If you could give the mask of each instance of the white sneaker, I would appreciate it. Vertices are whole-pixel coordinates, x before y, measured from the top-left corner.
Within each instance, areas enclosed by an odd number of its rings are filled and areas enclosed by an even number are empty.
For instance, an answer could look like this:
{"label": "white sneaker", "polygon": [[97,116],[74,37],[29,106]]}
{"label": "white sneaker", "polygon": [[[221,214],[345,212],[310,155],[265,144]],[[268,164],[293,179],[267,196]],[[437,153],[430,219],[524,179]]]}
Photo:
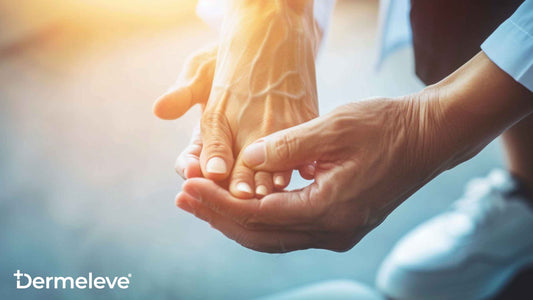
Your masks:
{"label": "white sneaker", "polygon": [[474,179],[468,185],[465,195],[453,205],[451,209],[433,218],[417,227],[398,242],[381,266],[377,278],[377,288],[393,299],[483,299],[491,296],[501,289],[516,272],[527,265],[533,263],[533,208],[525,200],[524,193],[520,191],[519,183],[503,170],[494,170],[485,179]]}

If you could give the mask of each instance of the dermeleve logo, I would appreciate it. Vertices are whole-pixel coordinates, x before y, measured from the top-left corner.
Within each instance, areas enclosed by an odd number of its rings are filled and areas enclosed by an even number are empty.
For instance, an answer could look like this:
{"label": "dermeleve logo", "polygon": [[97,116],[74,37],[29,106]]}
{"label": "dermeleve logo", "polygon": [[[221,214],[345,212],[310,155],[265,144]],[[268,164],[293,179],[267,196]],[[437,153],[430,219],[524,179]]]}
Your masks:
{"label": "dermeleve logo", "polygon": [[22,273],[18,270],[13,275],[16,279],[16,289],[26,289],[30,288],[41,289],[104,289],[112,289],[116,288],[123,289],[128,289],[130,284],[130,279],[133,275],[129,274],[121,277],[109,277],[107,276],[103,277],[99,276],[93,277],[93,273],[89,272],[87,277],[81,276],[75,278],[68,276],[65,277],[61,276],[38,276],[32,277],[30,274]]}

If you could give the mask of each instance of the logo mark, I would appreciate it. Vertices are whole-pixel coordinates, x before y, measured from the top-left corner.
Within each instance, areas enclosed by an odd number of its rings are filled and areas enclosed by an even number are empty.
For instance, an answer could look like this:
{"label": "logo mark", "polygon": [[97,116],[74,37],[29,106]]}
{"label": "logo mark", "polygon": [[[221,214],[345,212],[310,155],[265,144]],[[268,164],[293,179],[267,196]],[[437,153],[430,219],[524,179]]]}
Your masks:
{"label": "logo mark", "polygon": [[106,289],[104,288],[113,289],[117,287],[120,289],[128,289],[130,284],[131,274],[119,277],[117,276],[113,277],[105,276],[106,277],[99,276],[93,277],[93,275],[90,271],[87,276],[81,276],[74,278],[70,276],[45,276],[47,277],[38,276],[32,277],[30,274],[22,273],[18,270],[13,275],[16,279],[16,289],[27,289],[32,287],[36,289]]}

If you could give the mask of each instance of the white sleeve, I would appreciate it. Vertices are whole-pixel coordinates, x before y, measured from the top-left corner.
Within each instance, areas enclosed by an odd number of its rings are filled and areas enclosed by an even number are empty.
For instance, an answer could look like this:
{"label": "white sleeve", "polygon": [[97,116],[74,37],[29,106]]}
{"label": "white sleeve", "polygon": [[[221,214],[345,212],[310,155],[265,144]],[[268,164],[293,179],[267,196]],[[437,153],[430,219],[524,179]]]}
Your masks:
{"label": "white sleeve", "polygon": [[314,7],[314,15],[315,19],[320,27],[324,33],[327,32],[332,13],[335,5],[336,0],[315,0]]}
{"label": "white sleeve", "polygon": [[484,42],[481,47],[487,56],[500,68],[531,91],[533,92],[533,0],[526,0],[511,17],[501,24]]}
{"label": "white sleeve", "polygon": [[223,16],[224,14],[225,0],[199,0],[196,9],[196,13],[200,19],[201,19],[213,28],[219,29],[222,23]]}
{"label": "white sleeve", "polygon": [[[214,28],[220,28],[224,14],[225,0],[199,0],[196,8],[196,12],[199,17],[205,22]],[[324,32],[327,30],[331,16],[336,0],[314,0],[314,15],[316,20],[320,27]]]}

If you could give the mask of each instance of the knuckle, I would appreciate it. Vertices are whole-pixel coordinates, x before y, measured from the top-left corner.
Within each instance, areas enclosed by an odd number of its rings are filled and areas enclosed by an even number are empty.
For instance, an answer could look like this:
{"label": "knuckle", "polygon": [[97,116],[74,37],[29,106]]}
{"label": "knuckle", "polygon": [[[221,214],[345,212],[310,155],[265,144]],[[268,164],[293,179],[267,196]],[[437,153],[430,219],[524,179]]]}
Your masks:
{"label": "knuckle", "polygon": [[233,179],[242,179],[253,180],[253,172],[248,168],[242,165],[240,161],[237,161],[233,171]]}
{"label": "knuckle", "polygon": [[294,152],[294,150],[297,144],[297,140],[292,136],[288,134],[283,134],[280,138],[275,141],[274,146],[274,154],[276,159],[282,161],[287,161],[291,159]]}
{"label": "knuckle", "polygon": [[214,154],[221,154],[226,155],[229,149],[229,146],[224,142],[220,140],[216,139],[209,141],[209,144],[205,145],[204,148],[213,155]]}
{"label": "knuckle", "polygon": [[226,117],[224,113],[220,112],[204,112],[201,119],[201,135],[205,137],[205,133],[211,133],[216,132],[217,134],[221,133],[227,135],[229,134],[229,129]]}
{"label": "knuckle", "polygon": [[225,115],[221,112],[217,112],[208,111],[204,112],[201,119],[202,131],[202,132],[206,129],[218,129],[221,125],[225,119]]}
{"label": "knuckle", "polygon": [[201,122],[201,135],[203,139],[203,147],[209,147],[209,151],[212,151],[226,153],[230,149],[230,145],[228,145],[228,141],[231,141],[231,132],[229,127],[228,127],[226,118],[223,113],[215,112],[204,113]]}

